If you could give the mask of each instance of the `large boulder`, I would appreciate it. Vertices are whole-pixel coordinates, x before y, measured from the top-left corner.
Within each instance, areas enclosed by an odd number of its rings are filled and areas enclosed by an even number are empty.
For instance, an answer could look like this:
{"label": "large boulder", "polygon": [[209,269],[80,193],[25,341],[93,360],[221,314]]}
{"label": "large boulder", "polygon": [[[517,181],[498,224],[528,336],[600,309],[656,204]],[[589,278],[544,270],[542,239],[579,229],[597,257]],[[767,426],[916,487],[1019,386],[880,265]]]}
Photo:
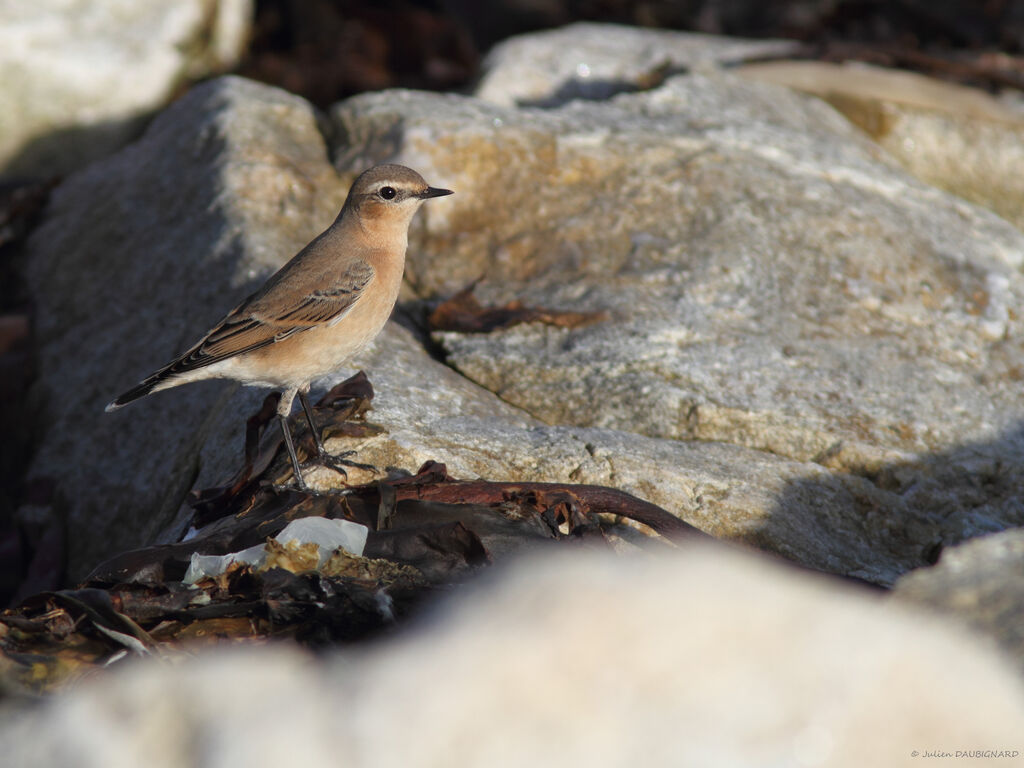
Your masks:
{"label": "large boulder", "polygon": [[138,134],[142,121],[167,103],[188,81],[231,68],[238,62],[246,45],[252,16],[252,0],[178,0],[172,3],[141,3],[130,0],[43,0],[0,4],[0,119],[0,174],[21,175],[63,174],[110,152]]}
{"label": "large boulder", "polygon": [[1024,235],[1000,218],[906,175],[887,155],[822,102],[718,72],[673,77],[654,90],[541,110],[492,106],[473,98],[409,93],[369,94],[336,106],[338,167],[360,167],[386,157],[409,163],[461,191],[422,227],[406,273],[422,297],[443,297],[484,275],[476,292],[487,304],[517,299],[562,310],[603,312],[608,319],[575,330],[532,323],[486,334],[435,333],[450,366],[547,424],[605,428],[662,439],[712,441],[746,447],[832,471],[823,476],[799,469],[764,519],[787,520],[797,497],[830,497],[844,519],[826,525],[838,540],[867,542],[876,552],[903,541],[905,566],[923,563],[929,548],[1024,521],[1014,490],[1022,483],[1024,400],[1016,381],[1023,359],[1020,316]]}
{"label": "large boulder", "polygon": [[460,188],[461,194],[431,222],[408,266],[409,280],[423,297],[444,296],[483,275],[478,294],[495,303],[513,300],[608,313],[608,320],[573,330],[534,324],[486,335],[439,334],[452,364],[508,401],[551,423],[597,424],[671,438],[721,439],[851,471],[869,472],[883,461],[999,435],[1016,424],[1024,405],[1011,374],[1021,359],[1020,323],[1014,310],[1023,292],[1024,235],[999,218],[913,180],[829,108],[813,100],[720,74],[677,77],[653,91],[548,110],[494,108],[471,98],[404,92],[359,96],[339,105],[333,113],[341,138],[336,147],[341,168],[358,167],[394,155]]}

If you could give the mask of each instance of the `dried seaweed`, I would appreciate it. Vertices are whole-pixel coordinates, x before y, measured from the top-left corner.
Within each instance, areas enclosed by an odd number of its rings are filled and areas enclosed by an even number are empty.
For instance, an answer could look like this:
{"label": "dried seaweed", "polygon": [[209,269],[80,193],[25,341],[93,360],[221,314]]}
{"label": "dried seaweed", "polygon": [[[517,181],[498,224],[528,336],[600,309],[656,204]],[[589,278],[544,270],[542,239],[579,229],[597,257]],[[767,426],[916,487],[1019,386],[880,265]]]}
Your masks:
{"label": "dried seaweed", "polygon": [[435,308],[428,317],[428,326],[435,331],[455,331],[465,333],[486,333],[524,323],[537,322],[568,328],[576,328],[608,319],[604,312],[578,312],[528,307],[517,301],[512,301],[501,307],[483,307],[473,295],[477,282],[475,281]]}
{"label": "dried seaweed", "polygon": [[[285,637],[313,646],[364,639],[388,630],[440,591],[450,590],[489,564],[523,548],[555,545],[608,546],[607,529],[619,519],[631,519],[672,542],[703,534],[660,508],[615,489],[587,485],[461,481],[449,476],[443,463],[427,462],[415,475],[389,478],[375,483],[322,494],[283,489],[267,479],[275,466],[286,465],[278,455],[281,440],[267,427],[277,402],[270,396],[248,423],[243,466],[227,484],[193,494],[195,535],[185,541],[122,553],[96,568],[78,589],[42,592],[0,615],[0,680],[25,690],[44,691],[129,655],[163,655],[186,652],[197,643],[248,642]],[[366,547],[357,555],[337,549],[322,563],[316,545],[275,540],[291,521],[313,516],[366,526]],[[351,433],[374,428],[363,420],[374,391],[361,373],[333,390],[315,406],[317,419],[329,428]],[[260,564],[233,562],[215,575],[201,575],[192,583],[183,582],[194,555],[227,555],[263,545]]]}

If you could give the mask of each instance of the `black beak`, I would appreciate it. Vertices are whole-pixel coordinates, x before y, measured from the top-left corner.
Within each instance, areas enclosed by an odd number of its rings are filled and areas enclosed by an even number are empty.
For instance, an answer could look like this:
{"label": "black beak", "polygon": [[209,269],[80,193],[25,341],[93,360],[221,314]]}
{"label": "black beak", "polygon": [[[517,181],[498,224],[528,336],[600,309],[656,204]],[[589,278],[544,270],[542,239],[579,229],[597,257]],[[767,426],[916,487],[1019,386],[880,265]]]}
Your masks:
{"label": "black beak", "polygon": [[453,190],[429,187],[427,189],[417,194],[416,196],[422,199],[426,199],[444,196],[453,194]]}

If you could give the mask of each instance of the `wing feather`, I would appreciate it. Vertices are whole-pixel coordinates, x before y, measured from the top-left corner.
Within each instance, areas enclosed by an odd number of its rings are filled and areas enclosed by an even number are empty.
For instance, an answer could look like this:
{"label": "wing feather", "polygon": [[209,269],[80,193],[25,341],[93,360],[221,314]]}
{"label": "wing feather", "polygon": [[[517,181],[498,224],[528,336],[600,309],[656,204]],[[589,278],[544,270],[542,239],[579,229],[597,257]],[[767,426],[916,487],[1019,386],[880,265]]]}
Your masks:
{"label": "wing feather", "polygon": [[373,267],[365,261],[355,260],[333,283],[310,292],[292,290],[287,280],[268,284],[264,290],[250,297],[207,333],[194,347],[157,374],[162,378],[202,367],[273,344],[314,327],[338,322],[357,302],[374,276]]}

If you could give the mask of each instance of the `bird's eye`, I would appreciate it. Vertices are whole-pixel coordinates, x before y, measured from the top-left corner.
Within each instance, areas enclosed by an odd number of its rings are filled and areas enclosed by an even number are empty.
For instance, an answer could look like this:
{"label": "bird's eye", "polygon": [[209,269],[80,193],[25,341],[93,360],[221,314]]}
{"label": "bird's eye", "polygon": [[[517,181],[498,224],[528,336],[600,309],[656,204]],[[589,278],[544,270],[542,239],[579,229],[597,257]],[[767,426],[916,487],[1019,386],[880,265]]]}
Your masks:
{"label": "bird's eye", "polygon": [[388,186],[384,186],[379,190],[379,194],[383,199],[388,200],[395,198],[396,194],[396,190],[392,187]]}

